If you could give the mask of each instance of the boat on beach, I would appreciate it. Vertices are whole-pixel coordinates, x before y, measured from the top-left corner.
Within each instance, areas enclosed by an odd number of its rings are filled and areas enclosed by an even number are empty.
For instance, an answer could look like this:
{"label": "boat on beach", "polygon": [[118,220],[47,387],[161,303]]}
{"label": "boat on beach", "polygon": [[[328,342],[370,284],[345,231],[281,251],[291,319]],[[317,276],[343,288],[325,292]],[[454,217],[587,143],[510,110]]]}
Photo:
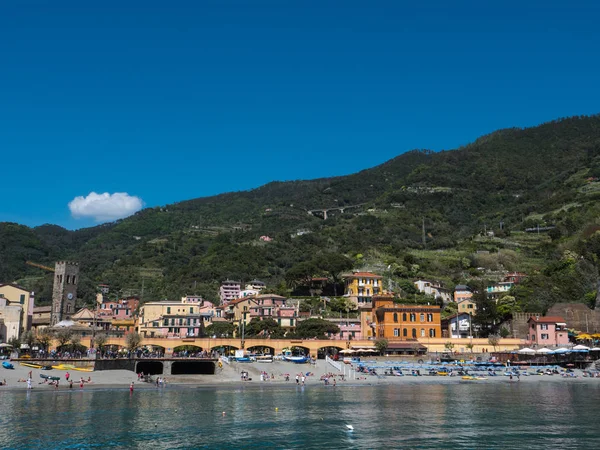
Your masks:
{"label": "boat on beach", "polygon": [[29,363],[21,362],[20,365],[27,367],[39,369],[41,369],[43,366],[40,364]]}
{"label": "boat on beach", "polygon": [[284,349],[283,353],[282,358],[285,361],[294,363],[298,364],[302,364],[306,363],[310,361],[310,357],[309,356],[301,355],[293,355],[291,350]]}
{"label": "boat on beach", "polygon": [[2,364],[3,368],[8,369],[14,369],[14,365],[11,363],[7,361],[3,361]]}
{"label": "boat on beach", "polygon": [[60,377],[55,376],[51,376],[43,374],[40,374],[40,378],[47,380],[54,381],[59,381],[60,379]]}

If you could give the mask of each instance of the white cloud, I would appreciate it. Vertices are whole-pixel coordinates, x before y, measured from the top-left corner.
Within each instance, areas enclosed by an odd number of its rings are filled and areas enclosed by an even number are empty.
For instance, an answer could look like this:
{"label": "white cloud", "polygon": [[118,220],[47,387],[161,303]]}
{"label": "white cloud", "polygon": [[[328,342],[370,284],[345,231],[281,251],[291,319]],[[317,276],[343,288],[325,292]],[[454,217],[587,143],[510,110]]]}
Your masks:
{"label": "white cloud", "polygon": [[138,196],[131,196],[127,193],[115,193],[111,194],[107,193],[99,194],[92,192],[85,197],[81,196],[75,197],[68,205],[72,215],[75,218],[81,218],[92,217],[98,222],[110,221],[126,217],[142,209],[143,205],[143,201]]}

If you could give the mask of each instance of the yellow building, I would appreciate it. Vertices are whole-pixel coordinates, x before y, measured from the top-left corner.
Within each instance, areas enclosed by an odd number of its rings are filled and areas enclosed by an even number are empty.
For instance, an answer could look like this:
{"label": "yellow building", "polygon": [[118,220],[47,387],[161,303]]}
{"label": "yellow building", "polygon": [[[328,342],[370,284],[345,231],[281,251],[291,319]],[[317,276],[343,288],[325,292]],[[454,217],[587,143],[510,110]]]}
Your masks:
{"label": "yellow building", "polygon": [[0,284],[0,298],[5,298],[7,301],[7,306],[20,306],[22,309],[22,314],[20,320],[18,335],[20,336],[23,332],[31,329],[34,303],[34,296],[32,292],[24,288],[14,284]]}
{"label": "yellow building", "polygon": [[392,295],[378,296],[373,299],[374,332],[376,338],[384,338],[391,341],[398,340],[413,340],[421,338],[438,338],[442,336],[441,323],[441,307],[437,306],[425,305],[395,304]]}
{"label": "yellow building", "polygon": [[342,276],[345,283],[345,295],[355,300],[359,307],[363,305],[371,303],[373,296],[381,294],[383,292],[382,287],[382,278],[384,277],[368,272],[355,272]]}
{"label": "yellow building", "polygon": [[214,316],[214,305],[210,302],[202,300],[197,301],[184,299],[180,302],[170,301],[149,302],[140,307],[137,329],[143,336],[154,337],[189,337],[198,336],[201,332],[202,327],[207,326],[211,323]]}
{"label": "yellow building", "polygon": [[467,313],[473,315],[477,314],[476,313],[477,309],[475,302],[470,299],[465,299],[458,302],[457,307],[458,308],[457,312],[460,313]]}
{"label": "yellow building", "polygon": [[362,335],[363,339],[371,339],[374,335],[374,330],[372,326],[373,320],[373,312],[372,308],[360,308],[360,323]]}

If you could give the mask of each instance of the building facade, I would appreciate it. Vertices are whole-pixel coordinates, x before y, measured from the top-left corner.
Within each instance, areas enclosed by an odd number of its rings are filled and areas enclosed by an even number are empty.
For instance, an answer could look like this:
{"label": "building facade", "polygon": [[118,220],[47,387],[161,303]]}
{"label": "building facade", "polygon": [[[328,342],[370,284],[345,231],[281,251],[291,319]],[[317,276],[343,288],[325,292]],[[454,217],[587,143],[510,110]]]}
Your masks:
{"label": "building facade", "polygon": [[430,295],[437,299],[438,297],[442,299],[444,303],[452,302],[452,295],[450,291],[442,286],[438,283],[426,280],[418,280],[414,282],[414,284],[417,290],[427,295]]}
{"label": "building facade", "polygon": [[19,337],[22,333],[31,329],[32,325],[34,302],[34,293],[22,287],[15,284],[0,284],[0,298],[6,299],[6,306],[15,307],[20,307],[21,311],[19,320],[19,324],[17,328],[17,337]]}
{"label": "building facade", "polygon": [[151,302],[145,303],[140,309],[137,328],[139,333],[146,337],[199,337],[204,332],[204,328],[210,324],[214,316],[215,306],[210,302],[203,300],[201,302],[173,301]]}
{"label": "building facade", "polygon": [[373,299],[374,333],[376,338],[384,338],[390,340],[412,340],[422,338],[437,338],[442,336],[441,323],[441,307],[429,305],[418,305],[396,304],[391,296],[378,296]]}
{"label": "building facade", "polygon": [[455,285],[454,296],[454,301],[457,303],[463,300],[470,299],[473,297],[473,294],[468,286],[464,285],[457,285],[456,287]]}
{"label": "building facade", "polygon": [[382,286],[382,278],[384,277],[368,272],[354,272],[351,274],[344,275],[343,278],[345,285],[345,295],[353,299],[357,304],[360,307],[371,304],[373,297],[383,293]]}
{"label": "building facade", "polygon": [[457,305],[457,312],[460,313],[467,313],[472,315],[476,315],[477,307],[475,302],[470,299],[464,299],[466,300],[461,300]]}
{"label": "building facade", "polygon": [[23,308],[19,305],[11,305],[7,298],[0,297],[0,343],[4,343],[13,338],[19,338],[23,312]]}
{"label": "building facade", "polygon": [[542,317],[536,316],[530,318],[528,321],[528,325],[529,331],[526,339],[529,345],[537,345],[541,347],[566,345],[569,343],[567,325],[563,317],[551,316]]}
{"label": "building facade", "polygon": [[220,299],[222,304],[226,304],[231,301],[240,297],[241,289],[241,282],[229,280],[226,280],[221,283],[219,294]]}

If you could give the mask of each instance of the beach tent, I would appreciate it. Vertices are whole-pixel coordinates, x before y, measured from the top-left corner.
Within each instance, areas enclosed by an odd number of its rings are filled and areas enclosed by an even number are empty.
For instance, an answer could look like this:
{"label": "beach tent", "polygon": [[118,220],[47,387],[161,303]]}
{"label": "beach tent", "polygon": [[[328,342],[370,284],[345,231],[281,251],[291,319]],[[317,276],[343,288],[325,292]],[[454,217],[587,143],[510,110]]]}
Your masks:
{"label": "beach tent", "polygon": [[547,348],[542,348],[537,350],[536,349],[536,354],[549,354],[553,352],[553,351]]}
{"label": "beach tent", "polygon": [[591,348],[590,351],[600,351],[600,347],[593,347],[595,348]]}
{"label": "beach tent", "polygon": [[582,345],[577,345],[573,347],[573,350],[580,351],[589,351],[590,349],[589,347]]}
{"label": "beach tent", "polygon": [[532,355],[536,354],[536,351],[534,349],[528,348],[524,348],[522,349],[521,349],[516,353],[521,354]]}

